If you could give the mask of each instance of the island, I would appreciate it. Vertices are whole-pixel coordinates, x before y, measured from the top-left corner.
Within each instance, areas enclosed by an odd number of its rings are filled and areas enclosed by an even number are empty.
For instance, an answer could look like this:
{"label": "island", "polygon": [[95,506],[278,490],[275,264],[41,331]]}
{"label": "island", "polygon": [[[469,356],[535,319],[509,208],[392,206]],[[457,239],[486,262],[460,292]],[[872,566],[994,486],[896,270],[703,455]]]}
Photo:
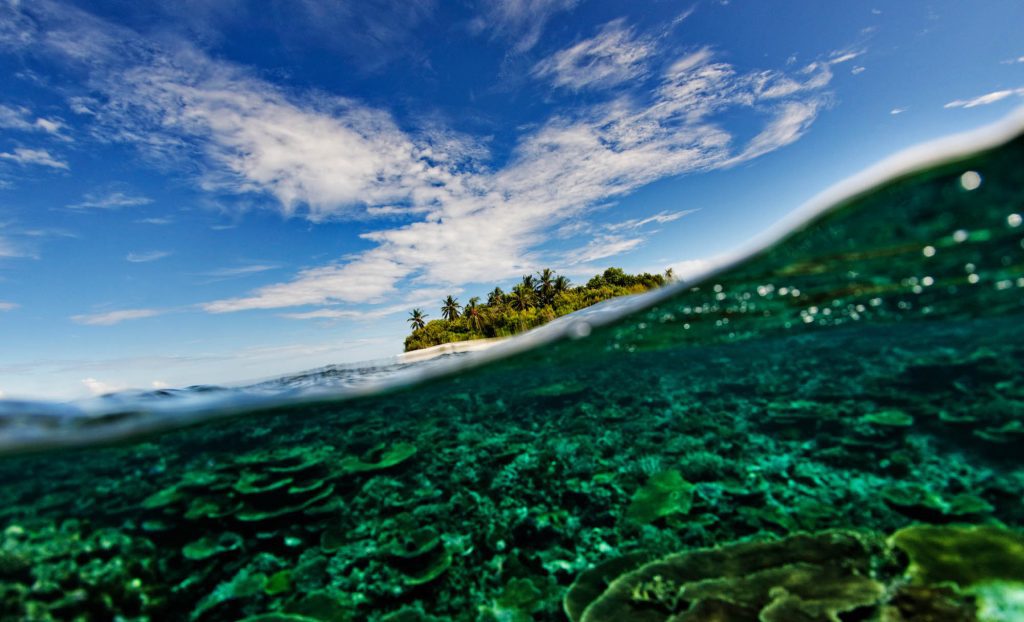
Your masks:
{"label": "island", "polygon": [[482,339],[492,339],[510,336],[544,324],[554,319],[611,298],[639,293],[662,286],[673,279],[672,269],[666,270],[665,275],[645,273],[631,275],[616,267],[611,267],[592,278],[584,285],[574,286],[567,277],[558,275],[552,269],[544,269],[534,275],[526,275],[507,293],[497,286],[488,294],[486,302],[481,302],[481,297],[471,297],[464,306],[451,294],[442,302],[440,319],[426,320],[429,316],[419,308],[412,309],[408,318],[413,331],[404,341],[405,352],[438,346],[443,344]]}

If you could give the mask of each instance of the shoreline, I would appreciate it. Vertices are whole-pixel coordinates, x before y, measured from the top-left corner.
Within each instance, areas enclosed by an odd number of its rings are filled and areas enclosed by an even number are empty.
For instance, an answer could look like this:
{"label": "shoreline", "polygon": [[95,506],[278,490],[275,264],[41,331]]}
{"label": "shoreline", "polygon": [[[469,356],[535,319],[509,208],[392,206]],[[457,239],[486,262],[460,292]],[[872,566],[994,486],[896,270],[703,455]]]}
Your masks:
{"label": "shoreline", "polygon": [[452,342],[415,350],[398,354],[397,358],[400,363],[412,363],[432,359],[445,354],[468,352],[483,350],[487,349],[512,337],[496,337],[490,338],[476,339]]}

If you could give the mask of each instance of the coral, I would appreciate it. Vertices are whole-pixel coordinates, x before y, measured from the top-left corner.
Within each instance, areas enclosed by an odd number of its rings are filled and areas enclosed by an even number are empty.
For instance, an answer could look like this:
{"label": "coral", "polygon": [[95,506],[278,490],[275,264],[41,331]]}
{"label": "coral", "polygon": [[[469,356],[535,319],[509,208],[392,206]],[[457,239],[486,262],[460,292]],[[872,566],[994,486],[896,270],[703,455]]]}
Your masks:
{"label": "coral", "polygon": [[0,548],[0,616],[4,619],[112,619],[119,615],[130,616],[149,615],[161,606],[168,592],[160,587],[156,573],[145,561],[153,556],[154,547],[147,539],[130,536],[114,529],[93,529],[77,520],[68,520],[60,525],[42,524],[26,527],[12,525],[5,530]]}
{"label": "coral", "polygon": [[895,532],[889,539],[890,545],[906,553],[910,559],[908,574],[917,584],[952,583],[964,589],[991,581],[1024,582],[1024,535],[998,527],[981,525],[969,526],[940,526],[914,525]]}
{"label": "coral", "polygon": [[649,560],[650,556],[643,553],[634,553],[607,560],[588,569],[577,576],[563,598],[563,610],[572,622],[580,622],[585,609],[608,589],[610,583],[618,577],[634,570]]}
{"label": "coral", "polygon": [[[759,619],[768,622],[836,619],[837,614],[877,605],[885,593],[884,585],[870,577],[872,558],[882,550],[880,541],[870,536],[848,532],[833,531],[810,535],[797,535],[779,541],[735,544],[713,549],[702,549],[670,556],[641,566],[616,578],[607,589],[585,607],[578,617],[579,622],[623,621],[650,622],[695,620],[743,621]],[[574,596],[571,611],[578,612],[583,600]]]}
{"label": "coral", "polygon": [[870,425],[879,427],[904,428],[911,427],[914,423],[914,417],[901,410],[890,409],[867,414],[861,417],[861,421]]}
{"label": "coral", "polygon": [[207,536],[186,545],[182,550],[183,556],[187,559],[195,561],[205,560],[211,557],[240,549],[243,545],[243,540],[240,535],[230,532],[223,532],[215,537]]}
{"label": "coral", "polygon": [[990,513],[995,508],[982,498],[968,494],[953,495],[946,497],[919,485],[911,484],[887,487],[882,492],[882,497],[886,504],[902,514],[914,519],[931,522],[949,522],[967,519]]}
{"label": "coral", "polygon": [[359,458],[349,456],[341,460],[339,464],[342,470],[353,473],[383,470],[391,468],[406,461],[417,453],[417,447],[408,443],[397,443],[388,448],[383,443],[377,446]]}
{"label": "coral", "polygon": [[626,520],[639,524],[649,523],[659,518],[673,514],[687,514],[692,506],[693,492],[693,485],[683,479],[682,475],[677,470],[668,470],[651,476],[647,481],[633,496],[625,514]]}

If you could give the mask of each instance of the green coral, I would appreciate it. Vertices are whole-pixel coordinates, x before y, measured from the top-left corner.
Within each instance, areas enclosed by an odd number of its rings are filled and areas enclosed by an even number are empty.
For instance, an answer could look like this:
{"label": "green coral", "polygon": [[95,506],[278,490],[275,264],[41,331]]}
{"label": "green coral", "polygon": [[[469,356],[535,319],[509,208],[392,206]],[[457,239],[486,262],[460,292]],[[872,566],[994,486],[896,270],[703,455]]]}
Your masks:
{"label": "green coral", "polygon": [[342,470],[353,473],[382,470],[391,468],[406,461],[417,453],[417,449],[413,444],[399,442],[387,448],[382,443],[360,458],[349,456],[341,460],[339,465]]}
{"label": "green coral", "polygon": [[659,518],[675,514],[685,514],[689,512],[692,506],[693,494],[693,485],[686,481],[678,470],[669,470],[652,475],[648,480],[633,496],[625,514],[626,520],[639,524],[647,524]]}
{"label": "green coral", "polygon": [[[831,531],[813,535],[799,535],[774,542],[752,542],[676,554],[641,566],[614,579],[605,591],[584,607],[579,622],[661,622],[692,620],[787,622],[798,620],[837,620],[839,614],[879,604],[886,592],[884,585],[870,577],[873,559],[882,548],[877,538],[851,532]],[[582,602],[572,605],[576,612]]]}
{"label": "green coral", "polygon": [[894,409],[890,409],[867,414],[861,417],[861,421],[875,426],[897,428],[906,428],[914,425],[914,417],[903,411]]}
{"label": "green coral", "polygon": [[930,490],[926,487],[914,484],[903,484],[905,485],[886,487],[882,492],[882,497],[885,503],[897,511],[911,518],[932,522],[950,522],[989,513],[995,508],[984,499],[970,494],[964,494],[945,496]]}
{"label": "green coral", "polygon": [[198,561],[239,549],[243,546],[243,540],[240,535],[230,532],[224,532],[216,536],[206,536],[184,546],[182,551],[185,558],[194,561]]}
{"label": "green coral", "polygon": [[952,583],[962,588],[967,588],[991,581],[1008,581],[1024,583],[1024,538],[1021,534],[998,527],[982,525],[970,526],[941,526],[916,525],[899,530],[889,538],[890,545],[906,553],[911,561],[907,574],[917,583]]}
{"label": "green coral", "polygon": [[911,561],[906,574],[916,585],[947,584],[977,600],[977,622],[1013,622],[1024,619],[1024,535],[998,527],[984,525],[964,526],[939,526],[915,525],[898,531],[889,538],[891,546],[904,552]]}

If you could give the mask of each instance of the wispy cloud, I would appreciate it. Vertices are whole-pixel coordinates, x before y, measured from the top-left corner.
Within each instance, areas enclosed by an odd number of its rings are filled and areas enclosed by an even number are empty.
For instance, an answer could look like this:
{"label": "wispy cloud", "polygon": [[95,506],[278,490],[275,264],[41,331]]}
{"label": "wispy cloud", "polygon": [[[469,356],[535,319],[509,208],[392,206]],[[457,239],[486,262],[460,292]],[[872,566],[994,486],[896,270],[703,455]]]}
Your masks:
{"label": "wispy cloud", "polygon": [[19,305],[15,303],[10,302],[0,301],[0,312],[5,312],[13,310],[19,307]]}
{"label": "wispy cloud", "polygon": [[105,193],[88,193],[81,202],[66,206],[70,209],[84,210],[87,209],[98,209],[103,210],[116,209],[146,205],[152,203],[152,199],[139,195],[134,195],[121,191],[113,191]]}
{"label": "wispy cloud", "polygon": [[141,319],[161,315],[164,311],[157,309],[126,309],[122,310],[93,314],[84,314],[71,316],[71,320],[78,324],[89,325],[109,326],[130,320]]}
{"label": "wispy cloud", "polygon": [[58,135],[64,126],[60,120],[41,117],[34,117],[29,109],[24,107],[12,107],[0,104],[0,128],[31,132],[41,132]]}
{"label": "wispy cloud", "polygon": [[348,319],[364,321],[371,321],[401,313],[407,313],[409,309],[418,305],[414,304],[401,303],[403,304],[366,310],[324,308],[306,312],[280,314],[284,318],[300,320],[331,320]]}
{"label": "wispy cloud", "polygon": [[169,251],[165,251],[153,250],[155,251],[137,252],[131,252],[124,258],[128,261],[134,263],[143,263],[155,261],[169,256],[173,253]]}
{"label": "wispy cloud", "polygon": [[471,22],[471,30],[478,32],[490,31],[493,36],[513,42],[513,52],[519,54],[527,52],[538,43],[548,21],[556,14],[572,10],[580,0],[483,0],[483,14]]}
{"label": "wispy cloud", "polygon": [[611,234],[597,236],[582,248],[575,250],[566,256],[565,261],[571,265],[586,263],[622,254],[634,249],[643,243],[643,238],[635,237],[630,238],[624,236]]}
{"label": "wispy cloud", "polygon": [[65,170],[69,169],[67,163],[58,159],[52,155],[45,149],[18,148],[14,148],[12,152],[0,152],[0,159],[11,161],[23,165],[36,165]]}
{"label": "wispy cloud", "polygon": [[897,107],[890,110],[890,114],[895,116],[903,113],[907,111],[909,109],[905,107]]}
{"label": "wispy cloud", "polygon": [[250,265],[217,269],[202,273],[205,276],[217,279],[224,279],[238,277],[242,277],[260,273],[278,268],[278,266],[269,264],[252,264]]}
{"label": "wispy cloud", "polygon": [[174,222],[173,219],[164,217],[152,217],[150,218],[144,218],[136,220],[135,222],[141,224],[157,225],[158,226],[168,225]]}
{"label": "wispy cloud", "polygon": [[9,236],[0,235],[0,259],[5,258],[39,258],[31,245],[25,245],[21,240],[16,241]]}
{"label": "wispy cloud", "polygon": [[841,64],[857,58],[865,53],[864,50],[838,50],[831,54],[828,60],[829,64]]}
{"label": "wispy cloud", "polygon": [[613,224],[605,225],[607,230],[614,231],[638,229],[652,223],[661,224],[671,222],[697,211],[697,209],[688,209],[673,212],[663,211],[649,217],[641,219],[632,219]]}
{"label": "wispy cloud", "polygon": [[432,289],[427,287],[410,291],[401,302],[383,307],[367,309],[351,309],[323,308],[307,312],[289,313],[280,314],[283,318],[302,320],[334,320],[349,319],[363,321],[372,321],[400,313],[405,314],[412,308],[421,307],[428,307],[434,304],[440,305],[442,298],[447,295],[460,293],[460,288]]}
{"label": "wispy cloud", "polygon": [[554,85],[577,90],[613,86],[638,77],[646,71],[646,62],[654,52],[654,44],[651,40],[637,36],[633,29],[627,26],[624,19],[618,19],[604,25],[596,36],[559,51],[538,63],[532,71],[535,76],[551,80]]}
{"label": "wispy cloud", "polygon": [[974,98],[963,100],[958,99],[945,104],[943,108],[973,108],[979,106],[995,103],[1015,95],[1024,96],[1024,87],[1021,88],[1009,89],[991,92]]}

